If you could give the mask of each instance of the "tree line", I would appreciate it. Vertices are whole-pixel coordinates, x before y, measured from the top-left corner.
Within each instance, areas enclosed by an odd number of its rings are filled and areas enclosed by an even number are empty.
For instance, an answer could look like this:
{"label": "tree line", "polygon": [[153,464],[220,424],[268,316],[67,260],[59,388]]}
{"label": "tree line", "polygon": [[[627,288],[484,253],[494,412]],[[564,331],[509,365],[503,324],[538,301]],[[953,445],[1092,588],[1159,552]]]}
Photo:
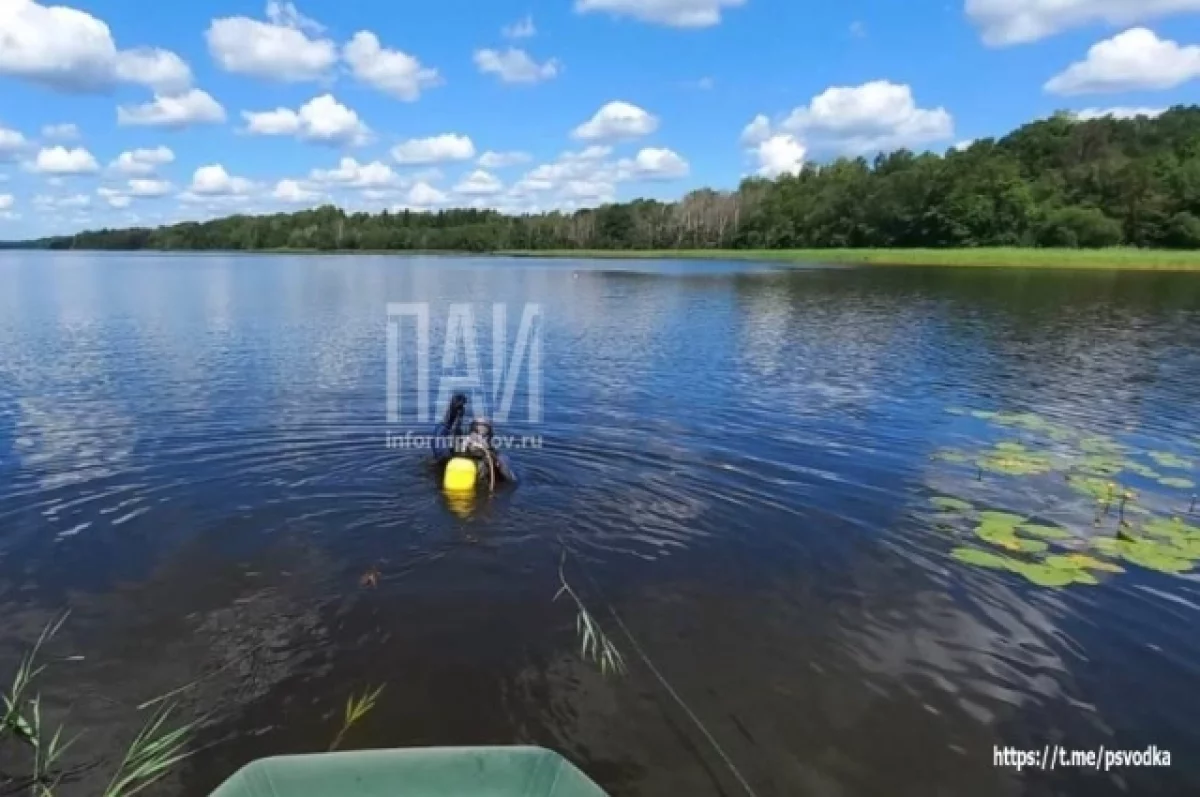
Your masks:
{"label": "tree line", "polygon": [[233,217],[161,227],[90,231],[30,243],[57,249],[255,250],[260,249],[501,251],[505,250],[904,247],[966,247],[995,246],[1097,247],[1114,245],[1200,249],[1200,106],[1179,106],[1157,117],[1078,119],[1066,113],[1030,123],[1001,138],[980,140],[942,154],[903,151],[805,166],[799,174],[744,180],[736,191],[697,190],[674,203],[642,199],[569,213],[556,212],[515,216],[487,210],[456,209],[431,212],[348,213],[332,205],[288,214]]}

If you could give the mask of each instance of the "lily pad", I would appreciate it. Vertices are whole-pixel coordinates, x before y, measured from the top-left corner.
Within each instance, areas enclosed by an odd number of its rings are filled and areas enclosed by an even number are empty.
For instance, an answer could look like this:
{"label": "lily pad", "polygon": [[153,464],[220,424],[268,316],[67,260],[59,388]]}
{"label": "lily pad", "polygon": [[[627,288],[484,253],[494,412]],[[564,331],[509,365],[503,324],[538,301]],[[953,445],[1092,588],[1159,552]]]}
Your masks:
{"label": "lily pad", "polygon": [[1120,457],[1104,454],[1091,454],[1082,463],[1082,469],[1089,474],[1104,477],[1110,477],[1122,471],[1124,463]]}
{"label": "lily pad", "polygon": [[947,413],[960,416],[964,415],[968,412],[966,410],[960,407],[947,407],[946,410]]}
{"label": "lily pad", "polygon": [[1147,454],[1161,467],[1175,469],[1191,469],[1193,463],[1170,452],[1158,451],[1151,451]]}
{"label": "lily pad", "polygon": [[1052,540],[1063,540],[1072,538],[1074,536],[1067,530],[1060,527],[1037,524],[1022,524],[1019,528],[1019,530],[1040,538]]}
{"label": "lily pad", "polygon": [[1026,539],[1017,536],[1013,529],[981,525],[976,530],[976,534],[980,539],[1007,550],[1034,553],[1041,553],[1048,549],[1048,544],[1040,540]]}
{"label": "lily pad", "polygon": [[980,526],[992,526],[1011,529],[1015,529],[1019,525],[1025,522],[1026,518],[1022,516],[1005,512],[988,510],[984,511],[979,514]]}
{"label": "lily pad", "polygon": [[[1038,563],[1014,562],[1010,568],[1036,585],[1046,587],[1064,587],[1081,580],[1083,576],[1088,576],[1083,570],[1077,568],[1071,569],[1061,569]],[[1092,582],[1096,581],[1093,577]]]}
{"label": "lily pad", "polygon": [[1117,539],[1109,537],[1099,537],[1091,540],[1090,545],[1097,550],[1111,556],[1121,556],[1121,541]]}
{"label": "lily pad", "polygon": [[1013,441],[1004,441],[995,444],[995,449],[1002,452],[1019,453],[1024,453],[1027,449],[1022,443]]}
{"label": "lily pad", "polygon": [[1043,455],[1027,452],[995,451],[976,461],[981,469],[989,472],[1015,476],[1036,475],[1051,471],[1053,466],[1049,459]]}
{"label": "lily pad", "polygon": [[951,557],[963,563],[989,568],[1006,570],[1012,567],[1016,560],[981,549],[969,547],[959,547],[951,551]]}
{"label": "lily pad", "polygon": [[1162,476],[1152,468],[1142,463],[1133,460],[1129,460],[1124,463],[1124,469],[1136,474],[1144,478],[1156,480]]}
{"label": "lily pad", "polygon": [[945,496],[934,496],[929,499],[931,504],[938,509],[948,512],[968,512],[974,508],[969,502],[956,498]]}
{"label": "lily pad", "polygon": [[964,463],[969,461],[969,457],[964,453],[951,450],[941,450],[932,455],[932,459],[940,460],[952,463]]}
{"label": "lily pad", "polygon": [[990,420],[996,416],[995,412],[979,410],[975,410],[970,413],[975,418],[986,420]]}
{"label": "lily pad", "polygon": [[1126,450],[1125,446],[1109,437],[1098,435],[1091,435],[1080,440],[1079,447],[1084,453],[1091,454],[1109,454],[1113,455],[1122,453]]}
{"label": "lily pad", "polygon": [[1042,417],[1032,413],[1014,413],[1000,412],[994,418],[994,422],[1000,425],[1009,426],[1015,426],[1027,429],[1031,431],[1040,431],[1048,428],[1052,425]]}
{"label": "lily pad", "polygon": [[1121,556],[1127,561],[1147,569],[1172,574],[1187,572],[1194,567],[1194,562],[1182,556],[1171,546],[1143,540],[1121,541],[1119,548]]}
{"label": "lily pad", "polygon": [[1074,474],[1068,477],[1068,482],[1073,489],[1092,496],[1102,501],[1112,499],[1117,493],[1117,486],[1104,478]]}
{"label": "lily pad", "polygon": [[1177,477],[1159,478],[1159,483],[1167,487],[1182,489],[1190,489],[1195,487],[1195,483],[1189,479]]}
{"label": "lily pad", "polygon": [[1067,569],[1099,570],[1114,573],[1121,573],[1125,570],[1118,565],[1081,553],[1073,553],[1062,555],[1052,555],[1045,558],[1044,563],[1049,566]]}

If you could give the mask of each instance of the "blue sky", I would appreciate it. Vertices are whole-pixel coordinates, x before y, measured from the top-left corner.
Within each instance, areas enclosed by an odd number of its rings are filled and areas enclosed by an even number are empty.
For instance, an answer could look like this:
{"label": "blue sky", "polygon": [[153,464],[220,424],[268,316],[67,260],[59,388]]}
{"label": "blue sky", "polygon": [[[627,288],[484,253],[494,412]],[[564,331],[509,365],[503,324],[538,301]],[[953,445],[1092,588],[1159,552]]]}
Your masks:
{"label": "blue sky", "polygon": [[639,196],[674,198],[700,185],[732,189],[744,175],[792,172],[804,162],[902,147],[941,150],[975,138],[999,134],[1058,109],[1126,113],[1197,101],[1200,72],[1200,0],[853,0],[836,4],[783,0],[447,0],[431,5],[379,0],[276,2],[238,0],[198,3],[68,0],[60,7],[23,0],[0,0],[0,239],[295,208],[327,202],[368,210],[476,205],[514,211],[572,208]]}

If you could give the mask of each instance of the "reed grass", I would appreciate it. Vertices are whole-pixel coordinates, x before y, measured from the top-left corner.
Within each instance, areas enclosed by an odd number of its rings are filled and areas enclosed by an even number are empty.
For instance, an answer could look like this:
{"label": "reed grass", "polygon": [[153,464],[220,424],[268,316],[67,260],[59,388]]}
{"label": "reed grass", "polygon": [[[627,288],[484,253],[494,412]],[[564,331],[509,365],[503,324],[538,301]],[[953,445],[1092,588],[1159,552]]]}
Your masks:
{"label": "reed grass", "polygon": [[570,597],[576,606],[576,633],[580,640],[580,656],[586,661],[592,661],[600,667],[602,675],[614,674],[623,676],[628,670],[621,652],[604,632],[603,629],[586,607],[582,600],[566,579],[565,574],[566,550],[564,548],[558,571],[561,586],[553,600],[557,601],[564,594]]}
{"label": "reed grass", "polygon": [[327,750],[333,751],[339,748],[347,733],[373,710],[386,685],[382,684],[370,691],[364,690],[363,694],[359,696],[352,694],[347,700],[341,726]]}

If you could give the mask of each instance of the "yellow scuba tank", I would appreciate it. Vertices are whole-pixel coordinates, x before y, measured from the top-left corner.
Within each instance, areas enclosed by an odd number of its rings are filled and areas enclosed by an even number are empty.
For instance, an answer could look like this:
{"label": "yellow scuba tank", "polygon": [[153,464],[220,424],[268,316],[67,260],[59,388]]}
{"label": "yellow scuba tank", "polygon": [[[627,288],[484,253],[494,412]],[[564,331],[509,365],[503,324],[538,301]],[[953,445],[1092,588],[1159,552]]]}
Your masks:
{"label": "yellow scuba tank", "polygon": [[475,461],[467,457],[457,456],[450,459],[446,465],[443,477],[443,489],[449,492],[473,492],[476,486],[477,474],[477,466]]}

